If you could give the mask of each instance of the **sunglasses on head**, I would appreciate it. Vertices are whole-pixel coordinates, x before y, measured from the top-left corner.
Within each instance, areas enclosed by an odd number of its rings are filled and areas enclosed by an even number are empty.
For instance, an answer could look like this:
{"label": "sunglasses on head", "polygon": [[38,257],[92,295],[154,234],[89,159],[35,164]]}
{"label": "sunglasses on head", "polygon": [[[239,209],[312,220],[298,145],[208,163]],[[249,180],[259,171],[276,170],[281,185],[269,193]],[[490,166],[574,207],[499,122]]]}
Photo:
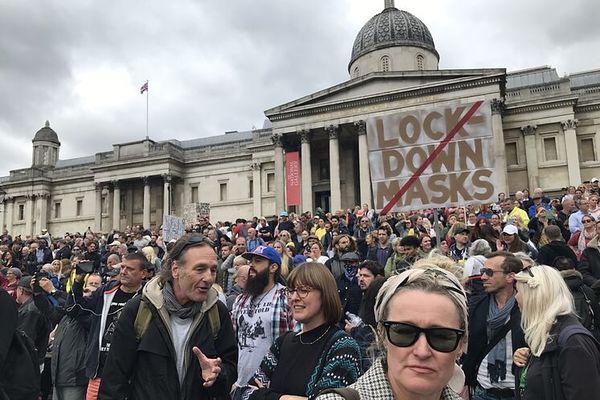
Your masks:
{"label": "sunglasses on head", "polygon": [[410,347],[417,341],[421,333],[424,333],[428,344],[433,349],[439,352],[448,353],[456,350],[460,341],[464,334],[464,330],[459,329],[438,327],[428,328],[422,328],[408,323],[392,321],[384,321],[383,324],[389,342],[398,347]]}
{"label": "sunglasses on head", "polygon": [[174,254],[170,254],[170,259],[174,260],[178,258],[186,248],[194,246],[201,244],[207,244],[214,248],[214,243],[206,237],[198,234],[190,234],[187,239],[184,245]]}

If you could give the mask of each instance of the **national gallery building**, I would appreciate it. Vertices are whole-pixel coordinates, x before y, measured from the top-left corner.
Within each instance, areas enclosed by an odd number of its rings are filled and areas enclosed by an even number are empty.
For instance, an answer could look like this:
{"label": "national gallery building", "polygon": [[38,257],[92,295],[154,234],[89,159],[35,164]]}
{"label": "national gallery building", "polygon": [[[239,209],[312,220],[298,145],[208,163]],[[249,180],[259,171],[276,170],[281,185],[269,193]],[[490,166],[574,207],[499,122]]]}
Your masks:
{"label": "national gallery building", "polygon": [[228,132],[223,135],[183,141],[174,139],[158,142],[148,139],[135,142],[114,144],[112,150],[74,159],[60,160],[60,137],[48,122],[33,136],[32,167],[10,171],[10,176],[0,178],[0,223],[14,235],[38,234],[45,228],[55,235],[88,229],[106,232],[135,224],[161,226],[163,215],[182,215],[185,204],[209,202],[211,221],[277,214],[284,209],[297,211],[334,210],[366,203],[374,205],[366,124],[369,118],[424,108],[484,100],[491,113],[495,159],[504,165],[497,173],[505,191],[512,193],[519,189],[540,187],[550,192],[600,176],[600,70],[560,76],[554,68],[547,66],[512,72],[500,68],[480,69],[439,69],[439,55],[429,30],[416,16],[396,8],[393,1],[387,0],[381,13],[372,17],[357,34],[348,64],[349,80],[264,111],[267,118],[264,128],[246,132]]}

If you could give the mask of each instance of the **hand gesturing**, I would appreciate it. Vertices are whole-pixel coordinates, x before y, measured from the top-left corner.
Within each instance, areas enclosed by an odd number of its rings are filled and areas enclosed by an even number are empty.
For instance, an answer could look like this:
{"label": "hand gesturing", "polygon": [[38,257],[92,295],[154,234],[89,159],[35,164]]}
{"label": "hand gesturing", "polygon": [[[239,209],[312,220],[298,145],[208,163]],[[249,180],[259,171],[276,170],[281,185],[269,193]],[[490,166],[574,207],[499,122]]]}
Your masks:
{"label": "hand gesturing", "polygon": [[220,358],[212,359],[206,357],[198,347],[194,346],[192,350],[196,356],[202,371],[202,377],[204,381],[203,387],[209,387],[213,385],[221,371],[221,364],[222,362]]}

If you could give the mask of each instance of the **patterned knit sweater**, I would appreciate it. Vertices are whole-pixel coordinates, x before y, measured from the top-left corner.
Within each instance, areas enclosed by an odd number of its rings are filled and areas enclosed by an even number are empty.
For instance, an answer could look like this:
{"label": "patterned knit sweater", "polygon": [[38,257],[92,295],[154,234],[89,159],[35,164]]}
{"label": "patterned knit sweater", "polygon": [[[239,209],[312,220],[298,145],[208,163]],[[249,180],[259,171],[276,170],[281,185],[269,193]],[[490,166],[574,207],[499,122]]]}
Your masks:
{"label": "patterned knit sweater", "polygon": [[[312,400],[323,390],[331,388],[345,387],[355,382],[361,374],[360,365],[360,350],[355,340],[338,328],[331,326],[332,333],[328,336],[326,344],[318,347],[316,343],[304,346],[303,350],[307,352],[316,351],[322,346],[321,352],[314,367],[310,372],[308,382],[301,382],[306,389],[305,395]],[[295,365],[280,365],[281,351],[290,345],[294,332],[289,332],[277,340],[263,360],[259,370],[253,378],[265,388],[271,386],[271,379],[277,368],[295,369]],[[243,399],[258,398],[268,398],[271,396],[261,394],[265,389],[254,390],[250,388],[245,388]]]}

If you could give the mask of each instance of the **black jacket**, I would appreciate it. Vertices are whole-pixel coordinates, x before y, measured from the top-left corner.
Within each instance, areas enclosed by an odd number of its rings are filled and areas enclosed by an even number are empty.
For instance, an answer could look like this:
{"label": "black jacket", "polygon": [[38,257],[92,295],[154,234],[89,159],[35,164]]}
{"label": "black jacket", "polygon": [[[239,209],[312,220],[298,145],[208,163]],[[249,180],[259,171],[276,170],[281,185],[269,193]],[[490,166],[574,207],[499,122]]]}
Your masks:
{"label": "black jacket", "polygon": [[543,265],[553,266],[554,262],[557,257],[567,257],[573,262],[573,266],[577,266],[578,262],[577,258],[575,254],[571,248],[564,242],[559,240],[560,241],[552,241],[547,244],[543,246],[539,249],[539,253],[536,261],[540,264]]}
{"label": "black jacket", "polygon": [[596,281],[600,280],[600,249],[597,236],[591,240],[583,251],[581,257],[577,270],[581,272],[583,276],[584,283],[589,286],[593,286]]}
{"label": "black jacket", "polygon": [[[194,317],[191,334],[187,344],[183,370],[186,375],[180,385],[176,364],[176,355],[170,331],[170,316],[164,305],[161,280],[157,277],[150,281],[143,290],[144,300],[152,313],[152,318],[143,337],[137,342],[134,324],[142,296],[137,296],[127,303],[116,327],[104,371],[98,399],[103,400],[121,399],[136,400],[169,399],[188,400],[229,399],[229,391],[236,380],[237,344],[231,321],[226,306],[217,300],[216,291],[211,290],[203,308],[205,312]],[[208,358],[220,357],[222,361],[221,371],[215,383],[209,388],[203,387],[202,373],[197,360],[192,351],[192,346],[198,346]],[[206,310],[213,306],[218,307],[220,319],[220,330],[215,341]]]}
{"label": "black jacket", "polygon": [[85,386],[88,382],[85,372],[86,339],[89,331],[89,315],[87,318],[77,319],[66,314],[58,325],[56,331],[52,348],[51,369],[52,382],[56,386],[62,387],[67,386]]}
{"label": "black jacket", "polygon": [[35,344],[37,350],[39,362],[43,364],[48,345],[48,337],[50,330],[49,322],[47,316],[48,304],[42,304],[42,302],[48,302],[44,295],[39,295],[19,307],[18,312],[18,329],[22,330]]}
{"label": "black jacket", "polygon": [[[89,317],[91,320],[86,345],[86,376],[89,378],[96,378],[98,374],[100,351],[98,339],[100,334],[101,317],[106,296],[118,290],[120,283],[117,281],[110,281],[95,291],[91,297],[83,297],[83,284],[75,281],[72,286],[72,292],[67,301],[67,314],[77,319],[84,324]],[[108,308],[106,308],[104,313],[108,314]]]}
{"label": "black jacket", "polygon": [[[489,307],[492,295],[485,293],[478,296],[474,296],[469,299],[469,328],[468,351],[464,358],[462,367],[465,373],[465,384],[471,387],[477,386],[477,372],[482,361],[487,355],[486,348],[491,338],[487,338],[487,319]],[[512,342],[512,352],[521,347],[527,347],[522,329],[520,325],[520,310],[515,302],[509,321],[507,323],[511,325],[510,331]]]}
{"label": "black jacket", "polygon": [[562,349],[558,344],[558,337],[561,331],[570,325],[580,324],[574,315],[567,315],[558,317],[550,332],[551,336],[547,343],[545,348],[540,357],[532,357],[527,373],[526,385],[523,391],[517,390],[518,398],[524,400],[552,400],[585,399],[597,399],[600,392],[600,352],[595,341],[589,336],[579,334],[571,335]]}

